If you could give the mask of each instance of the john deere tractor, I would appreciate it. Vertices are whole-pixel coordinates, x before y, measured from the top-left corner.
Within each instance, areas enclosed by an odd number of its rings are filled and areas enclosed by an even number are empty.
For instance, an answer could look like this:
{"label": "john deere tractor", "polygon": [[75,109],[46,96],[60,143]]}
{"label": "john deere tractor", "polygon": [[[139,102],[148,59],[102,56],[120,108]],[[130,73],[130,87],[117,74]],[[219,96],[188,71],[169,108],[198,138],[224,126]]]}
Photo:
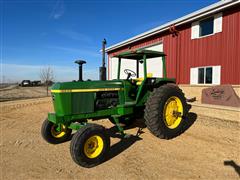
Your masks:
{"label": "john deere tractor", "polygon": [[[55,112],[48,114],[48,118],[43,123],[41,131],[43,137],[48,143],[56,144],[64,142],[70,138],[73,130],[77,131],[72,138],[70,148],[70,152],[73,160],[79,165],[85,167],[93,167],[103,162],[109,151],[110,147],[110,138],[106,130],[103,126],[92,123],[88,123],[88,120],[108,119],[115,124],[123,137],[127,137],[122,126],[124,124],[128,125],[132,123],[137,116],[142,115],[145,120],[145,124],[152,134],[159,138],[168,139],[178,136],[183,130],[184,125],[186,121],[185,118],[187,111],[187,107],[186,100],[182,92],[175,83],[175,79],[167,77],[165,61],[165,54],[161,52],[140,49],[134,51],[124,52],[115,56],[118,60],[118,72],[117,79],[104,81],[82,81],[82,66],[86,61],[76,61],[80,66],[79,80],[73,82],[55,83],[51,89],[52,99]],[[162,57],[163,71],[163,78],[153,77],[147,70],[148,58]],[[125,69],[126,79],[120,79],[121,61],[123,58],[136,62],[136,72],[129,69]],[[139,64],[143,64],[143,77],[139,77]]]}

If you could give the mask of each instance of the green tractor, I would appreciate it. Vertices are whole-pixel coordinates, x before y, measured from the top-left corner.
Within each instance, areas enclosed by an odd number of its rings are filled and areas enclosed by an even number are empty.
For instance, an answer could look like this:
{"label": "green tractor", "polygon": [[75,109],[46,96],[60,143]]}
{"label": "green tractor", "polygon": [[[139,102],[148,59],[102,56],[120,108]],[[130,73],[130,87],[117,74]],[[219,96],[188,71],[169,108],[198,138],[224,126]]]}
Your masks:
{"label": "green tractor", "polygon": [[[168,139],[176,137],[183,132],[184,124],[187,122],[185,118],[188,110],[186,100],[182,92],[175,83],[175,79],[167,77],[165,61],[165,54],[161,52],[139,49],[138,50],[121,53],[115,56],[118,58],[118,76],[116,80],[98,81],[82,81],[82,66],[86,61],[76,61],[79,65],[79,81],[72,82],[56,83],[51,88],[52,99],[55,113],[49,113],[47,118],[43,123],[41,131],[43,138],[48,142],[54,144],[62,143],[70,139],[73,130],[77,131],[73,136],[71,141],[70,152],[73,160],[79,165],[85,167],[93,167],[103,162],[110,149],[110,137],[106,130],[103,126],[92,123],[88,123],[88,120],[108,119],[115,124],[123,137],[127,137],[121,124],[130,125],[138,115],[143,116],[147,127],[153,135],[163,139]],[[154,58],[157,57],[162,57],[163,71],[163,78],[153,77],[151,73],[147,73],[147,64],[148,58]],[[136,72],[129,69],[124,70],[127,76],[127,79],[120,79],[121,61],[124,58],[136,61]],[[139,77],[139,64],[143,62],[144,73],[144,77]]]}

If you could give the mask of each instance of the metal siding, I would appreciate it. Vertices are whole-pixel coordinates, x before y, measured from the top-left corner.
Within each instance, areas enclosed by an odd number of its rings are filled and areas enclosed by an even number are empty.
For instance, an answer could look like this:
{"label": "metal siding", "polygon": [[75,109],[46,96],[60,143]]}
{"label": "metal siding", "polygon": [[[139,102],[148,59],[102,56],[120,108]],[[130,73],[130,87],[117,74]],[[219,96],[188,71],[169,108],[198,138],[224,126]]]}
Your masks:
{"label": "metal siding", "polygon": [[180,43],[178,43],[178,47],[180,44],[180,52],[169,52],[166,54],[173,53],[179,53],[177,57],[180,59],[177,59],[179,69],[180,69],[179,73],[177,74],[178,82],[182,84],[188,84],[190,81],[190,68],[193,67],[206,66],[221,65],[222,69],[221,76],[221,84],[240,84],[239,68],[240,52],[239,50],[240,44],[239,38],[240,34],[240,16],[239,7],[223,12],[223,28],[222,32],[210,36],[197,39],[191,40],[191,27],[185,28],[180,31],[180,35],[176,38],[180,38]]}
{"label": "metal siding", "polygon": [[168,77],[177,77],[177,83],[184,84],[190,84],[190,68],[193,67],[208,66],[221,65],[221,84],[240,84],[240,77],[239,73],[240,67],[240,6],[235,7],[230,9],[223,12],[223,17],[222,32],[206,37],[201,38],[197,39],[191,39],[191,23],[176,28],[179,30],[179,35],[174,37],[168,32],[159,34],[147,39],[139,41],[135,43],[130,46],[126,46],[114,51],[108,53],[110,57],[117,53],[132,49],[130,50],[139,48],[163,41],[164,52],[167,54],[166,61]]}

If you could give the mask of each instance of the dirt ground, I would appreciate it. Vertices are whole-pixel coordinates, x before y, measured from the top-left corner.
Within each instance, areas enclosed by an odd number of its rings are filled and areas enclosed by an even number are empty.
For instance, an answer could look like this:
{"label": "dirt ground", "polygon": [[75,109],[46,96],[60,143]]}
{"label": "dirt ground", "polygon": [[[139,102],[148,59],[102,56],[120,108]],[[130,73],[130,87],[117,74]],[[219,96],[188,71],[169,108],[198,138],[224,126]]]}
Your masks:
{"label": "dirt ground", "polygon": [[46,97],[47,93],[46,91],[46,87],[41,86],[37,87],[21,87],[16,84],[17,85],[12,85],[5,87],[1,87],[0,90],[0,102],[7,101],[17,100],[22,99],[28,99],[33,98]]}
{"label": "dirt ground", "polygon": [[[72,161],[69,150],[70,142],[57,145],[52,145],[45,142],[40,135],[41,122],[46,118],[47,112],[52,111],[51,103],[49,99],[34,99],[36,100],[14,101],[5,103],[1,103],[1,118],[0,123],[1,131],[1,138],[0,147],[1,153],[0,176],[2,180],[11,179],[239,179],[240,151],[240,138],[239,123],[207,118],[208,117],[199,117],[195,114],[191,114],[193,124],[180,136],[171,140],[164,140],[155,138],[145,127],[139,137],[133,137],[128,139],[122,140],[113,135],[111,139],[111,148],[108,159],[103,163],[93,168],[89,169],[83,168],[77,165]],[[140,127],[144,126],[139,119],[133,127],[126,132],[135,135]],[[100,121],[99,123],[113,130],[111,123],[106,121]]]}

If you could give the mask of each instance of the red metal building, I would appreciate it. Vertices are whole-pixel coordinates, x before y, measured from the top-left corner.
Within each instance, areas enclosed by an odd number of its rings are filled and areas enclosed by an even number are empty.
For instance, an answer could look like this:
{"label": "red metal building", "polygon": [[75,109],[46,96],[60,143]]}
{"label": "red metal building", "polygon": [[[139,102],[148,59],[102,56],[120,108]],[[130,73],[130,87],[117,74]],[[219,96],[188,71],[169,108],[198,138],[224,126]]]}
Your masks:
{"label": "red metal building", "polygon": [[[109,79],[113,79],[113,72],[116,70],[114,66],[112,56],[123,51],[141,48],[158,47],[160,43],[166,55],[167,72],[169,77],[176,77],[178,84],[203,85],[210,85],[225,84],[240,85],[240,4],[240,0],[224,0],[226,1],[221,1],[183,17],[141,34],[112,46],[106,49],[109,58],[108,77]],[[159,50],[162,51],[161,47]]]}

